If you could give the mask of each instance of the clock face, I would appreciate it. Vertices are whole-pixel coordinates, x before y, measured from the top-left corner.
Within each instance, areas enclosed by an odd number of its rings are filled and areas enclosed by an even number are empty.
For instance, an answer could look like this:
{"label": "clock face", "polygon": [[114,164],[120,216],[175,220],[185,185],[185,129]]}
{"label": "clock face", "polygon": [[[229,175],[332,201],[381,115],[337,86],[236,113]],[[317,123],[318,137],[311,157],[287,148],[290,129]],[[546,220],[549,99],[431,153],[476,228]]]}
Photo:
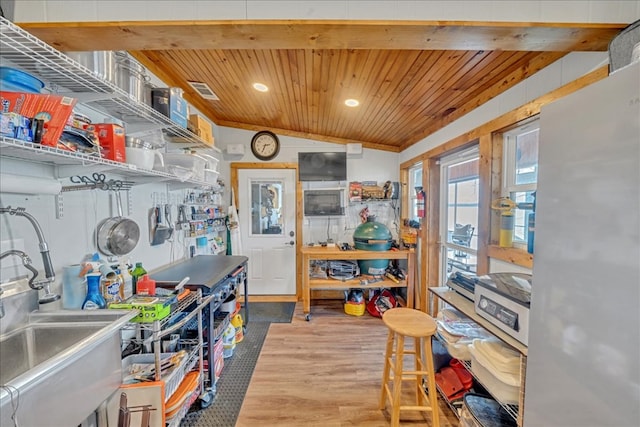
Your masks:
{"label": "clock face", "polygon": [[275,158],[279,151],[280,147],[279,141],[276,135],[268,131],[260,131],[253,136],[251,143],[251,150],[256,157],[261,160],[269,160]]}

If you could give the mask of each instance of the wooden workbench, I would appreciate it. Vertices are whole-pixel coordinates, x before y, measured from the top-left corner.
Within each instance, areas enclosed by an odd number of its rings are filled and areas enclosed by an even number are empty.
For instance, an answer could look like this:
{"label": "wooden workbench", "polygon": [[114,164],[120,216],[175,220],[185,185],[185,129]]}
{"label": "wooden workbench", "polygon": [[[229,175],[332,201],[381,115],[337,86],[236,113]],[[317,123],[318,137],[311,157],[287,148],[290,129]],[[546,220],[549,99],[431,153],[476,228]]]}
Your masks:
{"label": "wooden workbench", "polygon": [[[387,287],[407,287],[407,306],[413,308],[414,304],[415,250],[399,250],[379,251],[353,250],[343,251],[335,247],[305,246],[301,248],[303,272],[302,277],[302,290],[303,308],[306,319],[310,321],[311,289],[341,289],[358,288],[365,289]],[[378,259],[407,259],[406,279],[397,283],[388,279],[364,285],[359,278],[349,280],[321,279],[310,278],[309,273],[310,262],[316,260],[375,260]]]}

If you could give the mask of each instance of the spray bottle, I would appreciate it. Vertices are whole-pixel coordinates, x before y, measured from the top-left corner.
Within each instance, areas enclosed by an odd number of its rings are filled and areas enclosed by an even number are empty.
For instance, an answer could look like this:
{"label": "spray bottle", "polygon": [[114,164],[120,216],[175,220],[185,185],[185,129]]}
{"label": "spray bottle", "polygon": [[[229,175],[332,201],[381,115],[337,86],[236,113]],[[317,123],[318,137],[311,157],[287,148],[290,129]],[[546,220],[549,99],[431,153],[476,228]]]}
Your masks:
{"label": "spray bottle", "polygon": [[133,295],[133,281],[132,283],[133,278],[129,272],[128,265],[122,262],[119,265],[119,269],[121,278],[123,285],[122,293],[125,300]]}
{"label": "spray bottle", "polygon": [[101,309],[106,308],[106,302],[103,296],[100,288],[102,276],[102,274],[98,272],[94,273],[90,273],[86,275],[88,289],[87,291],[87,295],[82,305],[82,309],[87,310]]}

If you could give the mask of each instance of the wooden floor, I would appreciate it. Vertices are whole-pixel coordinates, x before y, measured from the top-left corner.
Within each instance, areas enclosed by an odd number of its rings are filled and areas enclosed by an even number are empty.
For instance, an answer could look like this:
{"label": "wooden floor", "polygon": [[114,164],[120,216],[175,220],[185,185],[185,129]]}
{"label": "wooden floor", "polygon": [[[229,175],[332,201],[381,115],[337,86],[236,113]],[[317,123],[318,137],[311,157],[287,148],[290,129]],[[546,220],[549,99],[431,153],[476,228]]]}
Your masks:
{"label": "wooden floor", "polygon": [[[349,316],[343,312],[341,301],[313,301],[311,322],[305,321],[301,303],[297,304],[292,323],[271,324],[242,406],[236,426],[240,427],[269,426],[287,427],[318,426],[326,427],[349,426],[389,426],[389,407],[383,411],[378,409],[387,330],[382,321],[367,314],[360,317]],[[401,413],[401,425],[431,426],[429,414],[408,411]],[[444,403],[440,401],[440,426],[445,427],[458,426],[458,420]],[[405,390],[411,391],[411,383],[407,383]]]}

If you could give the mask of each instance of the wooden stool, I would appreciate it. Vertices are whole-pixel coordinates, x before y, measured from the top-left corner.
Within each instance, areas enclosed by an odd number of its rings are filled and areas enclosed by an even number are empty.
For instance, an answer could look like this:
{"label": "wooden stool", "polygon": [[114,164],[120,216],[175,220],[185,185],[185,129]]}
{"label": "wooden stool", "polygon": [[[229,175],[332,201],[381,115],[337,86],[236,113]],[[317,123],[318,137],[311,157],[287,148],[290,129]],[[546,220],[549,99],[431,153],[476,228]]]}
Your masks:
{"label": "wooden stool", "polygon": [[[435,334],[437,327],[433,318],[424,312],[408,308],[394,308],[384,312],[382,320],[389,329],[387,342],[381,394],[379,408],[384,410],[387,398],[391,404],[391,426],[395,427],[399,425],[400,410],[430,411],[432,415],[432,426],[439,427],[439,415],[431,341],[431,337]],[[403,381],[415,381],[416,400],[415,405],[401,405],[401,389]],[[415,370],[411,371],[403,370],[403,359],[405,354],[414,354]],[[404,350],[405,337],[414,337],[414,350]],[[423,386],[424,376],[429,391],[428,395]],[[389,385],[389,381],[393,381],[392,391]],[[393,344],[395,339],[396,346],[394,351]],[[392,369],[393,376],[389,377]],[[429,406],[425,405],[429,401]]]}

